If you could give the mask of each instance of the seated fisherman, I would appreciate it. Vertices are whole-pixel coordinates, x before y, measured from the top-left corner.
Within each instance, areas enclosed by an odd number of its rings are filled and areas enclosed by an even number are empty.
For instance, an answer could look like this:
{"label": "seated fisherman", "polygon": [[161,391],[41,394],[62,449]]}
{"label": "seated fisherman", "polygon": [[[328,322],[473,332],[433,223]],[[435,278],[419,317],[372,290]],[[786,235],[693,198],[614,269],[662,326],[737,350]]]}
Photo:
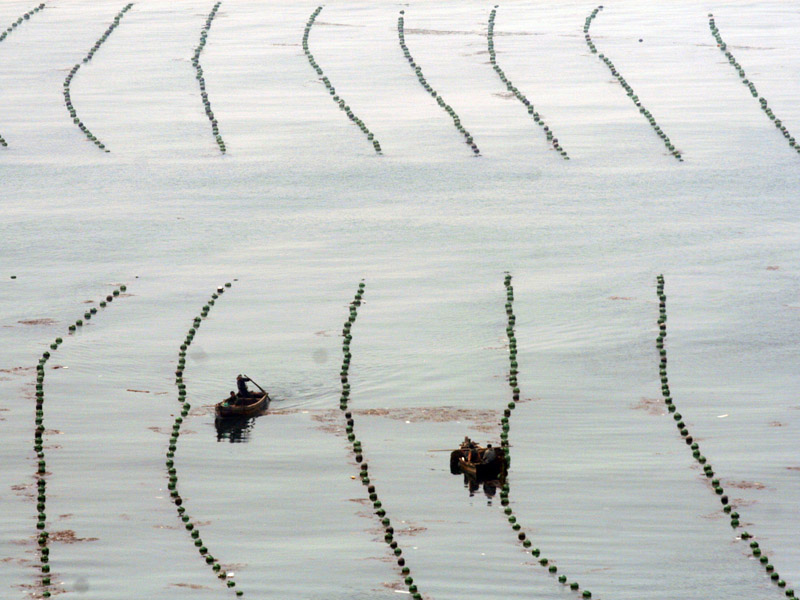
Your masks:
{"label": "seated fisherman", "polygon": [[470,440],[469,444],[466,451],[466,461],[469,463],[476,463],[480,461],[480,456],[478,448],[475,442]]}
{"label": "seated fisherman", "polygon": [[485,452],[484,450],[482,464],[488,464],[492,462],[496,459],[496,452],[494,448],[493,448],[491,444],[487,444]]}
{"label": "seated fisherman", "polygon": [[238,399],[234,391],[231,391],[230,394],[229,398],[227,399],[227,403],[230,405],[236,405],[238,401]]}

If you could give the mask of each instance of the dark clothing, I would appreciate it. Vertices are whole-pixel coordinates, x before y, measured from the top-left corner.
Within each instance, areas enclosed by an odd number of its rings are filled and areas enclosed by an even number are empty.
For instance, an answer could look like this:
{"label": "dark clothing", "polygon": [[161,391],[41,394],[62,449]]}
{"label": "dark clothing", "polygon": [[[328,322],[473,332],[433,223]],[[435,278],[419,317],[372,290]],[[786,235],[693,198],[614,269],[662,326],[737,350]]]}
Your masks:
{"label": "dark clothing", "polygon": [[249,378],[240,377],[242,378],[237,378],[237,384],[238,392],[239,396],[244,397],[249,397],[250,393],[247,387],[246,382],[250,382]]}
{"label": "dark clothing", "polygon": [[476,446],[474,442],[470,442],[470,443],[467,449],[467,453],[466,458],[467,462],[471,463],[475,463],[479,461],[479,454]]}

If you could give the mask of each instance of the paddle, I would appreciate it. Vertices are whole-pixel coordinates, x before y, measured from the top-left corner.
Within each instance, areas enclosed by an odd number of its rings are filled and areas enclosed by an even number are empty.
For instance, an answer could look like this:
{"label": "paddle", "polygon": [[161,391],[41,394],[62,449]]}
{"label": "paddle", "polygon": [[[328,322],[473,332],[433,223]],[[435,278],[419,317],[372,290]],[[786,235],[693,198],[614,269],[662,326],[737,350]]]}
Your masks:
{"label": "paddle", "polygon": [[[463,448],[455,448],[451,449],[430,449],[426,451],[428,452],[451,452],[459,450],[463,450]],[[507,446],[510,447],[510,446],[511,445]]]}
{"label": "paddle", "polygon": [[245,373],[244,376],[245,377],[248,379],[257,387],[269,398],[268,393],[260,386],[248,376]]}

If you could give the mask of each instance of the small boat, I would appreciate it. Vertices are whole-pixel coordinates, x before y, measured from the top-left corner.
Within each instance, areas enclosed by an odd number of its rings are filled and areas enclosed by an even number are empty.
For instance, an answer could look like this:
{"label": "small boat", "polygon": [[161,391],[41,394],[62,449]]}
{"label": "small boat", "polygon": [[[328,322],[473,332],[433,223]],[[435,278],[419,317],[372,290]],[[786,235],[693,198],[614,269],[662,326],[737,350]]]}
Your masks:
{"label": "small boat", "polygon": [[507,468],[504,451],[501,447],[495,448],[495,459],[488,463],[483,463],[482,458],[486,448],[479,446],[475,446],[474,450],[478,458],[477,462],[468,460],[467,448],[461,448],[451,453],[450,464],[451,474],[457,474],[462,473],[467,476],[481,481],[492,480],[502,480],[506,477]]}
{"label": "small boat", "polygon": [[234,404],[230,403],[230,398],[227,398],[215,405],[215,414],[217,418],[236,417],[245,417],[258,415],[267,408],[270,400],[268,393],[264,392],[263,393],[242,399],[242,404]]}

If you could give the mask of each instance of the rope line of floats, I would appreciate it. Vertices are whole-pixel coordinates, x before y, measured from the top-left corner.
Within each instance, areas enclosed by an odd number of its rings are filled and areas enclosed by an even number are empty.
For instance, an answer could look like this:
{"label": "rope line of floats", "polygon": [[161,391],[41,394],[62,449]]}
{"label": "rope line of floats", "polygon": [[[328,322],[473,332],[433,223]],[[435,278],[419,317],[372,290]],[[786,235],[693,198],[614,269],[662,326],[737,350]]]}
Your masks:
{"label": "rope line of floats", "polygon": [[[42,596],[48,599],[51,595],[51,590],[49,534],[47,527],[46,502],[46,478],[49,474],[46,468],[46,464],[43,440],[45,430],[44,423],[44,389],[45,367],[51,356],[51,351],[45,351],[37,364],[36,391],[36,411],[34,439],[34,450],[38,459],[37,476],[38,493],[37,498],[37,507],[38,517],[36,527],[38,534],[37,538],[41,577]],[[78,319],[68,327],[68,335],[72,335],[94,316],[98,313],[98,308],[92,307],[84,313],[83,319]],[[121,285],[99,303],[100,308],[104,308],[123,292],[127,289],[125,285]],[[64,341],[62,337],[57,337],[50,345],[50,350],[56,351]]]}
{"label": "rope line of floats", "polygon": [[[215,291],[195,318],[183,342],[180,346],[175,374],[175,382],[178,392],[178,400],[181,404],[180,414],[174,420],[165,463],[168,477],[168,487],[171,499],[177,509],[177,514],[191,538],[200,555],[221,581],[225,581],[228,588],[235,588],[236,584],[228,575],[214,556],[210,554],[201,537],[198,525],[187,512],[178,489],[178,477],[174,459],[181,427],[184,421],[188,417],[191,406],[186,397],[187,393],[185,384],[183,380],[186,353],[193,340],[198,328],[225,289],[231,287],[231,283],[226,283]],[[243,596],[243,591],[236,589],[236,596]]]}
{"label": "rope line of floats", "polygon": [[[681,436],[690,448],[694,458],[702,468],[706,477],[710,482],[723,507],[723,511],[730,517],[730,525],[735,530],[741,527],[739,513],[733,509],[729,499],[707,458],[701,453],[699,445],[690,433],[683,419],[682,414],[678,412],[671,396],[667,374],[667,355],[665,344],[667,329],[666,296],[664,292],[664,277],[660,273],[657,277],[657,293],[659,300],[659,316],[658,321],[659,333],[656,339],[656,344],[660,357],[660,365],[659,372],[663,399],[668,411],[672,415]],[[778,574],[754,536],[746,531],[741,531],[740,540],[750,540],[750,548],[753,557],[759,560],[769,577],[779,588],[784,589],[786,598],[795,598],[795,593]]]}
{"label": "rope line of floats", "polygon": [[396,558],[409,593],[414,600],[421,600],[422,596],[415,583],[398,542],[394,538],[394,529],[384,507],[377,493],[374,483],[370,480],[368,464],[364,459],[362,444],[355,436],[353,414],[347,409],[350,398],[349,368],[351,359],[350,344],[352,337],[351,329],[357,318],[357,311],[361,303],[365,287],[365,282],[361,281],[354,298],[350,304],[349,316],[342,329],[343,342],[342,346],[343,358],[340,374],[341,384],[340,409],[344,415],[346,425],[345,429],[348,441],[352,445],[355,461],[360,466],[359,473],[362,484],[366,488],[376,516],[384,529],[384,539]]}
{"label": "rope line of floats", "polygon": [[318,6],[308,19],[304,32],[302,43],[304,52],[311,66],[316,72],[325,86],[333,100],[352,122],[357,125],[362,132],[372,144],[374,149],[377,154],[381,155],[381,147],[379,142],[361,119],[356,116],[344,99],[339,96],[327,76],[325,76],[322,69],[318,64],[309,49],[308,40],[311,30],[316,18],[322,10],[323,6]]}
{"label": "rope line of floats", "polygon": [[90,62],[97,51],[100,47],[108,38],[128,11],[133,7],[133,3],[129,3],[116,15],[113,21],[104,33],[95,43],[86,56],[82,59],[82,63],[76,63],[70,70],[63,84],[63,93],[66,107],[75,125],[83,132],[87,139],[93,143],[100,149],[106,152],[110,152],[102,141],[97,138],[78,116],[72,102],[70,90],[71,82],[75,75],[82,65]]}
{"label": "rope line of floats", "polygon": [[[630,85],[623,76],[619,73],[611,60],[601,52],[598,56],[605,64],[611,73],[625,90],[627,95],[635,105],[639,111],[648,121],[651,127],[661,139],[671,155],[679,161],[683,161],[680,151],[675,148],[670,139],[658,124],[652,114],[640,101],[638,96]],[[585,21],[583,30],[586,43],[592,54],[598,54],[597,49],[592,41],[589,31],[592,22],[603,8],[601,4],[592,11]]]}
{"label": "rope line of floats", "polygon": [[741,80],[742,84],[748,87],[752,96],[758,100],[762,110],[765,114],[773,123],[794,150],[800,154],[800,146],[779,118],[778,119],[768,105],[767,99],[759,94],[754,83],[748,79],[744,70],[740,63],[736,60],[733,54],[727,49],[727,45],[722,38],[717,27],[712,13],[708,13],[709,26],[711,33],[715,39],[720,50],[726,57],[729,63],[737,72]]}
{"label": "rope line of floats", "polygon": [[528,113],[540,127],[542,127],[548,140],[556,151],[561,155],[564,160],[569,160],[568,154],[561,146],[558,140],[530,101],[506,76],[502,68],[497,64],[494,43],[494,31],[495,19],[498,5],[495,5],[490,14],[488,25],[488,49],[490,57],[490,61],[495,71],[508,90],[526,107]]}
{"label": "rope line of floats", "polygon": [[[36,13],[45,8],[45,4],[41,3],[36,7],[25,13],[4,30],[0,34],[0,42],[4,41],[7,36],[32,16]],[[6,147],[9,145],[0,133],[0,146]]]}
{"label": "rope line of floats", "polygon": [[226,153],[226,145],[219,131],[218,122],[212,110],[206,89],[206,84],[203,74],[203,70],[199,60],[200,55],[203,51],[212,22],[215,18],[222,1],[218,1],[214,5],[205,22],[204,26],[201,31],[199,44],[195,49],[192,59],[192,64],[196,71],[196,78],[198,81],[205,112],[210,123],[217,144],[222,155]]}
{"label": "rope line of floats", "polygon": [[418,78],[419,82],[422,86],[450,116],[456,129],[464,136],[466,142],[472,150],[475,156],[480,156],[480,151],[469,131],[461,124],[460,118],[455,111],[430,85],[425,78],[421,68],[414,60],[405,42],[404,27],[404,10],[401,10],[398,18],[397,27],[400,46],[406,59]]}
{"label": "rope line of floats", "polygon": [[[504,283],[506,290],[506,299],[505,308],[507,316],[507,322],[506,333],[508,338],[509,352],[509,373],[508,380],[512,393],[512,400],[504,411],[504,415],[500,422],[501,428],[501,446],[506,457],[507,469],[510,469],[510,456],[508,439],[510,428],[510,417],[519,400],[520,390],[518,386],[518,379],[517,342],[515,334],[515,323],[516,319],[513,310],[514,292],[511,282],[512,276],[506,272]],[[550,574],[554,576],[558,573],[558,567],[551,560],[544,556],[539,548],[531,548],[532,544],[514,515],[510,503],[510,486],[507,480],[500,491],[501,504],[504,508],[504,512],[511,527],[517,534],[517,539],[528,552],[538,561],[539,565],[547,569]],[[581,590],[579,583],[575,581],[568,581],[567,576],[562,573],[558,577],[558,582],[576,592],[581,592],[582,597],[588,599],[592,597],[591,591],[585,589]]]}

